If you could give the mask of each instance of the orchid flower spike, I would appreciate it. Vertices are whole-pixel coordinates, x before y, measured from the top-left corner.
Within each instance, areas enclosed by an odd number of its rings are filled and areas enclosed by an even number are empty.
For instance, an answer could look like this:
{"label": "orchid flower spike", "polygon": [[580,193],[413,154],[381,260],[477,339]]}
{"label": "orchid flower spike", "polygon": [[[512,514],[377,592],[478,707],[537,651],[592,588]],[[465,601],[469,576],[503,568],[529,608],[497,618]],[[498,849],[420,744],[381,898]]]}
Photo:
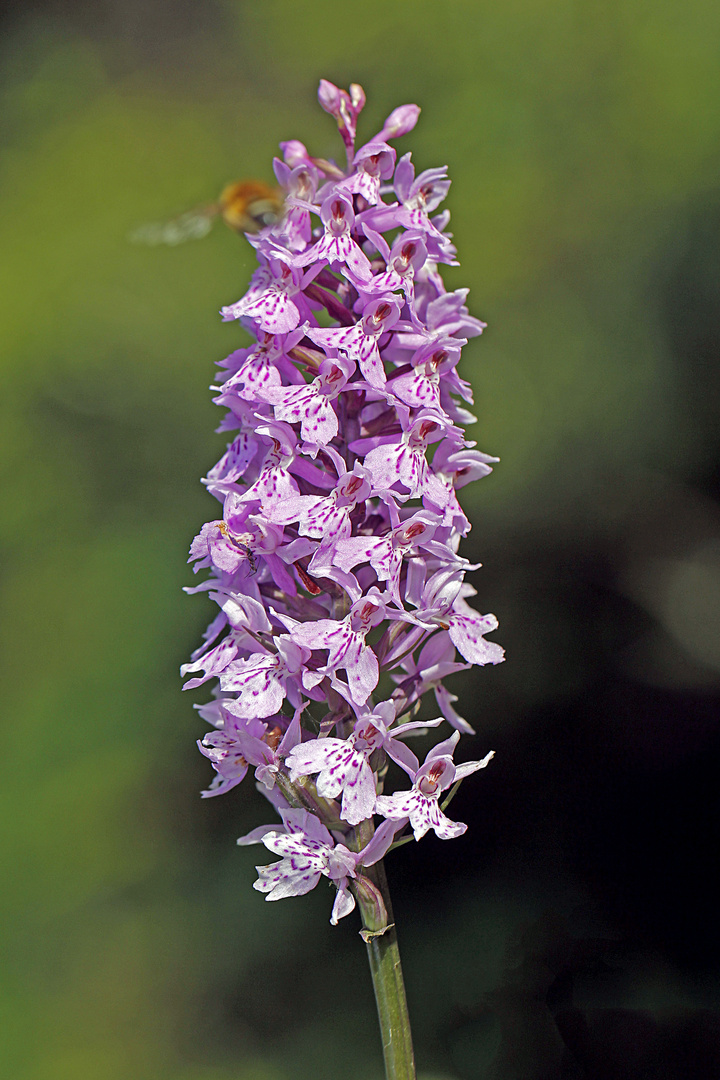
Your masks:
{"label": "orchid flower spike", "polygon": [[[221,307],[225,322],[239,322],[253,340],[223,359],[215,400],[225,411],[221,427],[233,441],[203,482],[220,506],[192,542],[189,559],[208,576],[191,591],[207,592],[219,611],[183,671],[188,689],[214,683],[213,697],[197,711],[210,727],[198,744],[216,774],[203,796],[226,795],[251,775],[281,821],[254,829],[240,844],[262,844],[280,860],[257,868],[255,888],[272,901],[309,892],[325,877],[335,888],[333,924],[358,905],[376,904],[375,922],[384,933],[383,906],[373,869],[395,840],[420,839],[429,831],[450,840],[468,828],[445,817],[440,800],[453,783],[485,768],[494,754],[459,765],[453,760],[461,734],[474,730],[458,710],[470,704],[457,686],[452,694],[443,680],[470,667],[501,663],[504,650],[490,638],[498,622],[467,602],[476,592],[464,579],[471,566],[459,548],[471,525],[457,500],[460,488],[489,474],[497,459],[476,449],[466,435],[472,392],[459,373],[464,345],[486,325],[467,312],[467,289],[445,290],[440,267],[457,262],[441,205],[451,185],[443,166],[416,174],[409,152],[398,158],[392,142],[413,131],[421,110],[409,103],[391,111],[381,130],[356,146],[365,93],[357,83],[344,90],[322,79],[318,101],[337,123],[346,161],[340,165],[315,155],[299,140],[284,141],[273,168],[285,195],[286,213],[250,238],[258,263],[245,295]],[[414,736],[450,727],[420,764],[409,744]],[[430,721],[417,718],[425,696],[432,691],[440,714]],[[398,766],[411,785],[387,790]]]}

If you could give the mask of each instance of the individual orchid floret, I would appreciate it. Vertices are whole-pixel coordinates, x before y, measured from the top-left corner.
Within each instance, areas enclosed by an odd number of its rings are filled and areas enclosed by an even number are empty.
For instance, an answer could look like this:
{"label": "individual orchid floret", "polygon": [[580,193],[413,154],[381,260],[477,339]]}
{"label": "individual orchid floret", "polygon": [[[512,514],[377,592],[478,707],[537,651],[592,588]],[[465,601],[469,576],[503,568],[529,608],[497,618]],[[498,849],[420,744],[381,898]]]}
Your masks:
{"label": "individual orchid floret", "polygon": [[422,621],[447,631],[451,641],[466,660],[473,665],[497,664],[504,660],[504,650],[497,643],[486,641],[484,636],[495,630],[498,624],[494,614],[480,615],[464,600],[463,591],[475,592],[471,586],[463,584],[463,573],[453,569],[436,572],[428,581],[419,602]]}
{"label": "individual orchid floret", "polygon": [[348,686],[337,680],[337,689],[353,703],[363,705],[377,685],[379,674],[378,662],[374,651],[366,642],[366,634],[386,616],[385,604],[379,594],[371,592],[353,604],[347,616],[341,621],[326,619],[302,623],[293,629],[291,637],[296,644],[311,649],[328,650],[327,662],[318,671],[333,677],[338,670],[346,670]]}
{"label": "individual orchid floret", "polygon": [[[260,502],[265,513],[273,506],[299,494],[297,483],[288,471],[297,454],[297,440],[293,431],[289,425],[277,422],[257,426],[256,434],[271,441],[257,478],[238,499],[238,505],[256,501]],[[281,421],[285,417],[277,417]]]}
{"label": "individual orchid floret", "polygon": [[326,231],[319,242],[294,260],[295,266],[302,267],[312,265],[318,267],[326,263],[333,269],[339,269],[346,265],[359,280],[370,280],[372,274],[369,260],[352,236],[355,217],[351,198],[337,189],[324,200],[320,209],[320,216]]}
{"label": "individual orchid floret", "polygon": [[[305,249],[311,240],[312,232],[311,214],[307,204],[312,204],[318,185],[318,170],[306,160],[301,160],[293,167],[286,161],[282,161],[276,158],[272,164],[278,183],[285,192],[287,200],[285,214],[271,231],[273,239],[294,252],[299,252]],[[256,239],[257,246],[261,245],[262,239]]]}
{"label": "individual orchid floret", "polygon": [[207,477],[203,481],[206,485],[209,492],[222,502],[229,490],[233,490],[237,481],[241,479],[247,471],[258,451],[259,441],[254,434],[248,431],[242,431],[228,446],[226,452],[216,464],[208,472]]}
{"label": "individual orchid floret", "polygon": [[225,502],[225,520],[206,524],[191,545],[189,562],[197,560],[197,568],[209,566],[219,573],[236,576],[236,586],[242,579],[253,578],[265,568],[279,588],[288,590],[293,595],[297,590],[286,565],[307,553],[307,542],[302,540],[284,544],[283,528],[271,523],[260,513],[251,513],[254,502],[243,503],[241,496],[231,491]]}
{"label": "individual orchid floret", "polygon": [[467,339],[480,335],[486,327],[485,323],[469,314],[465,302],[469,289],[459,289],[451,293],[444,293],[427,298],[427,302],[421,306],[416,302],[416,313],[422,321],[422,327],[416,322],[410,325],[398,327],[398,345],[404,348],[418,349],[425,345],[456,346],[466,344]]}
{"label": "individual orchid floret", "polygon": [[434,480],[444,488],[444,493],[436,504],[443,514],[443,525],[450,525],[460,534],[464,536],[470,529],[470,523],[460,505],[456,492],[461,487],[492,472],[492,465],[500,460],[471,448],[458,448],[449,441],[438,446],[433,459],[433,468]]}
{"label": "individual orchid floret", "polygon": [[409,231],[398,236],[390,249],[380,237],[374,237],[377,244],[382,247],[381,253],[387,262],[387,271],[378,274],[369,282],[355,282],[362,297],[383,296],[402,289],[409,304],[414,304],[414,276],[424,265],[428,256],[428,250],[422,233]]}
{"label": "individual orchid floret", "polygon": [[297,711],[284,734],[282,724],[286,721],[284,717],[271,718],[266,722],[254,719],[243,721],[222,710],[227,718],[221,730],[209,732],[199,744],[202,753],[210,759],[218,774],[208,790],[202,793],[204,798],[226,793],[242,781],[250,766],[255,766],[255,779],[269,791],[273,788],[277,774],[285,757],[300,740],[302,731],[299,718],[302,708]]}
{"label": "individual orchid floret", "polygon": [[447,166],[423,171],[416,179],[410,152],[402,157],[395,172],[394,188],[404,208],[410,214],[410,219],[407,223],[408,228],[424,228],[427,223],[427,216],[435,210],[446,197],[452,183],[447,177]]}
{"label": "individual orchid floret", "polygon": [[[304,328],[300,327],[288,334],[276,335],[258,331],[258,342],[249,348],[237,350],[225,360],[221,362],[221,366],[231,369],[232,373],[220,389],[221,395],[236,395],[248,401],[256,401],[258,390],[271,385],[281,385],[283,376],[288,380],[296,378],[296,373],[291,361],[287,357],[287,352],[295,346],[304,336]],[[222,405],[228,403],[222,396],[215,402]]]}
{"label": "individual orchid floret", "polygon": [[[300,386],[282,387],[267,387],[261,394],[262,399],[274,405],[276,420],[301,424],[301,436],[307,442],[326,445],[338,434],[338,418],[332,403],[345,386],[356,367],[354,361],[338,357],[322,361],[318,375],[311,383]],[[292,495],[299,494],[296,488]]]}
{"label": "individual orchid floret", "polygon": [[310,312],[302,292],[317,271],[315,268],[305,273],[300,268],[294,267],[276,256],[257,271],[245,296],[235,303],[221,309],[222,321],[230,321],[244,317],[255,320],[260,330],[272,335],[286,334],[296,329],[302,320],[310,317]]}
{"label": "individual orchid floret", "polygon": [[263,834],[262,841],[270,851],[281,856],[280,862],[256,868],[259,876],[254,885],[255,889],[266,894],[266,900],[273,901],[292,896],[303,895],[315,888],[323,875],[334,881],[338,890],[330,922],[336,924],[339,919],[353,910],[355,902],[349,891],[349,878],[354,878],[359,856],[340,843],[336,845],[329,831],[310,812],[289,810],[282,814],[286,831],[271,830]]}
{"label": "individual orchid floret", "polygon": [[239,694],[236,699],[226,700],[226,708],[241,719],[264,718],[279,712],[288,691],[288,681],[298,676],[309,653],[288,635],[280,635],[274,639],[275,653],[256,653],[246,659],[234,660],[223,672],[219,681],[223,692],[233,692]]}
{"label": "individual orchid floret", "polygon": [[397,525],[384,536],[358,536],[341,539],[320,548],[314,556],[309,568],[312,573],[332,577],[335,567],[347,573],[363,562],[369,563],[377,575],[378,581],[387,582],[390,595],[398,606],[402,607],[400,592],[400,577],[403,560],[415,553],[431,540],[439,523],[439,518],[425,511],[421,511]]}
{"label": "individual orchid floret", "polygon": [[256,868],[259,876],[254,885],[255,889],[266,894],[266,900],[273,901],[310,892],[325,875],[336,885],[338,891],[330,921],[334,925],[355,908],[355,901],[349,890],[350,881],[356,878],[360,867],[372,865],[384,856],[394,837],[395,827],[388,821],[377,829],[368,844],[359,852],[352,851],[340,842],[336,843],[328,829],[306,810],[280,810],[283,821],[283,829],[263,827],[238,840],[239,844],[262,842],[270,851],[281,856],[280,862]]}
{"label": "individual orchid floret", "polygon": [[341,181],[343,190],[362,196],[371,205],[375,205],[379,200],[381,181],[389,179],[393,174],[395,168],[396,154],[393,148],[383,141],[378,140],[367,144],[356,153],[353,163],[355,170],[346,181]]}
{"label": "individual orchid floret", "polygon": [[239,538],[233,537],[224,521],[214,521],[205,524],[191,544],[189,561],[196,561],[195,571],[212,566],[217,572],[233,574],[240,568],[244,561],[249,561],[251,554],[246,544]]}
{"label": "individual orchid floret", "polygon": [[[264,741],[269,736],[271,740],[275,738],[274,733],[269,732],[268,725],[260,720],[249,720],[245,729],[229,725],[220,730],[209,732],[198,744],[201,753],[210,760],[217,774],[209,788],[201,793],[203,798],[224,794],[239,784],[248,772],[249,764],[242,741],[243,736],[270,751],[268,743]],[[276,745],[280,735],[279,727],[277,731]]]}
{"label": "individual orchid floret", "polygon": [[274,511],[273,520],[281,524],[297,523],[300,535],[322,540],[326,543],[332,543],[337,539],[349,537],[352,531],[351,517],[357,505],[363,503],[370,496],[372,475],[361,465],[356,462],[350,472],[345,470],[340,458],[340,468],[336,486],[328,496],[302,496],[287,499],[279,509]]}
{"label": "individual orchid floret", "polygon": [[430,345],[419,349],[412,359],[413,369],[409,372],[398,373],[390,384],[390,389],[402,402],[414,408],[427,409],[442,413],[441,400],[441,378],[451,372],[460,358],[460,347],[441,347]]}
{"label": "individual orchid floret", "polygon": [[[376,779],[368,761],[373,748],[371,739],[367,742],[357,731],[358,724],[348,740],[329,737],[310,741],[295,747],[286,760],[292,782],[296,782],[298,778],[319,773],[316,783],[318,795],[328,799],[338,799],[342,794],[341,818],[353,826],[372,817],[376,798]],[[368,727],[364,721],[359,723]]]}
{"label": "individual orchid floret", "polygon": [[358,363],[361,373],[370,386],[383,392],[386,381],[386,376],[379,348],[379,339],[393,328],[400,315],[400,305],[395,297],[389,295],[383,298],[370,300],[365,306],[360,321],[349,327],[309,329],[307,333],[309,338],[323,348],[337,350]]}
{"label": "individual orchid floret", "polygon": [[[398,434],[382,438],[382,443],[370,450],[365,459],[366,467],[372,472],[377,487],[395,491],[398,485],[405,488],[411,498],[426,495],[437,503],[442,501],[444,493],[436,481],[426,457],[427,445],[449,434],[448,426],[440,415],[424,410],[412,419],[404,407],[398,409],[403,430]],[[363,444],[359,440],[358,447]]]}
{"label": "individual orchid floret", "polygon": [[410,824],[416,840],[420,840],[429,829],[433,829],[440,839],[450,839],[463,834],[468,829],[466,824],[452,821],[446,817],[438,803],[443,791],[472,773],[486,767],[494,755],[494,751],[489,752],[482,760],[456,766],[451,758],[461,734],[457,730],[449,739],[433,748],[428,754],[422,766],[410,774],[413,784],[411,791],[399,792],[389,796],[379,796],[376,801],[376,811],[389,820]]}

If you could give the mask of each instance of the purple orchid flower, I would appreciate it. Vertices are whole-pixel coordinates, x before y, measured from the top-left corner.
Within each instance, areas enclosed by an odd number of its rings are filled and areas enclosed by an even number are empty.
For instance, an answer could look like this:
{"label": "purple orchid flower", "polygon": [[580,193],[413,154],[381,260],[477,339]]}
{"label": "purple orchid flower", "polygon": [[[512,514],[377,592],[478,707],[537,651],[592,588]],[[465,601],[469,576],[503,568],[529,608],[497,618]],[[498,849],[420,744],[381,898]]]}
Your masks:
{"label": "purple orchid flower", "polygon": [[388,264],[386,271],[378,274],[368,282],[354,281],[362,298],[382,296],[402,290],[412,310],[414,302],[414,281],[416,273],[420,271],[425,264],[428,256],[428,250],[422,233],[409,231],[398,236],[390,249],[380,234],[373,235],[373,240]]}
{"label": "purple orchid flower", "polygon": [[226,452],[215,466],[210,469],[204,481],[209,492],[222,501],[229,490],[237,489],[236,482],[243,477],[258,452],[259,442],[249,431],[243,431],[228,446]]}
{"label": "purple orchid flower", "polygon": [[293,719],[283,734],[283,727],[287,718],[280,716],[271,718],[266,722],[255,719],[242,721],[228,713],[227,709],[221,709],[225,719],[220,729],[208,733],[198,745],[201,751],[212,763],[218,774],[208,790],[202,793],[203,797],[210,797],[224,793],[242,781],[250,766],[255,766],[255,777],[268,791],[273,789],[276,776],[285,757],[301,738],[300,714],[302,707],[295,712]]}
{"label": "purple orchid flower", "polygon": [[469,314],[465,302],[469,289],[460,289],[450,293],[433,294],[432,290],[427,293],[422,310],[416,310],[417,319],[414,323],[398,325],[397,345],[404,348],[418,349],[425,345],[464,345],[468,339],[480,335],[486,327],[485,323]]}
{"label": "purple orchid flower", "polygon": [[350,536],[352,530],[351,517],[357,505],[366,501],[371,491],[371,474],[356,462],[351,472],[346,471],[341,458],[336,487],[328,496],[300,496],[286,499],[280,508],[274,511],[272,521],[281,524],[290,524],[298,521],[299,535],[327,541],[332,545],[336,539]]}
{"label": "purple orchid flower", "polygon": [[302,292],[317,271],[316,267],[305,273],[279,258],[273,258],[255,273],[247,294],[237,302],[221,309],[222,321],[229,321],[245,317],[254,319],[261,330],[271,335],[286,334],[296,329],[302,320],[311,316]]}
{"label": "purple orchid flower", "polygon": [[[366,455],[365,464],[374,476],[376,487],[394,492],[400,484],[411,498],[426,495],[437,503],[442,503],[444,492],[436,481],[426,457],[427,445],[451,434],[451,426],[438,414],[424,410],[413,418],[405,408],[397,408],[402,429],[399,434],[382,437],[376,441],[382,444],[376,446]],[[359,440],[350,446],[359,449],[367,445],[367,441]]]}
{"label": "purple orchid flower", "polygon": [[[285,214],[277,228],[273,230],[274,238],[293,252],[305,250],[312,237],[311,213],[307,206],[312,204],[318,185],[318,171],[309,161],[305,147],[297,143],[305,157],[292,166],[288,160],[274,159],[273,166],[278,183],[286,192],[287,206]],[[286,148],[293,144],[284,144]]]}
{"label": "purple orchid flower", "polygon": [[317,885],[323,875],[327,877],[336,885],[338,890],[330,921],[334,925],[355,908],[355,901],[349,890],[349,881],[357,876],[358,868],[372,865],[384,856],[393,839],[396,829],[390,822],[386,822],[376,830],[368,844],[359,852],[350,851],[343,843],[336,843],[331,834],[314,816],[305,810],[280,810],[284,828],[262,827],[237,841],[242,845],[261,842],[272,852],[282,856],[280,862],[256,868],[259,876],[254,885],[255,889],[266,894],[266,900],[272,901],[308,893]]}
{"label": "purple orchid flower", "polygon": [[353,161],[354,171],[347,180],[342,182],[343,189],[362,196],[371,205],[378,203],[381,181],[391,178],[395,169],[396,153],[387,143],[380,140],[374,140],[357,151]]}
{"label": "purple orchid flower", "polygon": [[365,640],[367,633],[385,617],[385,605],[379,594],[372,591],[356,602],[342,621],[326,619],[302,623],[295,627],[291,634],[292,640],[298,645],[312,649],[328,650],[327,663],[317,671],[332,676],[339,670],[345,670],[348,678],[348,687],[333,678],[333,684],[354,703],[360,705],[365,703],[377,684],[379,676],[377,657]]}
{"label": "purple orchid flower", "polygon": [[351,199],[341,191],[337,190],[325,199],[319,211],[325,230],[324,235],[320,241],[300,256],[296,256],[293,261],[295,266],[302,267],[312,264],[316,266],[327,263],[333,270],[347,265],[356,277],[363,280],[369,280],[371,276],[371,269],[369,260],[352,236],[355,217]]}
{"label": "purple orchid flower", "polygon": [[331,578],[336,568],[347,573],[361,563],[368,562],[377,575],[378,581],[387,582],[389,594],[398,606],[402,607],[400,592],[400,577],[403,561],[432,539],[439,520],[438,516],[422,511],[400,523],[395,510],[396,526],[384,536],[358,536],[338,539],[334,543],[319,547],[310,564],[310,572]]}
{"label": "purple orchid flower", "polygon": [[363,377],[372,388],[382,391],[385,385],[386,377],[379,349],[379,340],[382,335],[390,331],[399,318],[400,310],[397,300],[391,295],[385,298],[370,301],[364,308],[362,319],[351,327],[323,329],[308,329],[308,336],[311,340],[322,347],[337,350],[345,354],[348,358],[357,362]]}
{"label": "purple orchid flower", "polygon": [[255,653],[247,659],[234,660],[224,670],[220,678],[221,689],[225,692],[236,692],[238,697],[225,703],[227,708],[233,715],[243,719],[268,717],[279,711],[288,691],[288,681],[298,676],[309,653],[288,635],[280,635],[274,639],[277,652],[272,654]]}
{"label": "purple orchid flower", "polygon": [[263,513],[267,514],[273,506],[299,494],[297,483],[288,471],[297,456],[297,440],[294,432],[290,426],[281,422],[281,417],[277,421],[257,426],[256,434],[270,441],[270,446],[265,456],[257,478],[238,498],[239,505],[257,501],[261,503]]}
{"label": "purple orchid flower", "polygon": [[248,720],[246,731],[231,724],[220,730],[209,732],[198,744],[201,753],[210,760],[216,771],[216,775],[209,788],[201,793],[203,798],[213,797],[227,792],[239,784],[247,774],[249,763],[246,755],[244,755],[241,740],[243,734],[261,744],[263,739],[268,733],[268,725],[260,720]]}
{"label": "purple orchid flower", "polygon": [[219,365],[233,372],[220,389],[221,396],[216,403],[224,405],[226,396],[235,394],[241,398],[252,402],[257,399],[258,391],[267,386],[280,386],[283,376],[289,380],[296,380],[298,376],[293,364],[286,355],[304,336],[304,327],[300,327],[288,334],[275,335],[258,330],[258,342],[249,348],[237,350]]}
{"label": "purple orchid flower", "polygon": [[433,748],[428,754],[423,765],[409,773],[413,782],[411,790],[387,796],[379,796],[376,801],[376,811],[389,820],[410,824],[416,840],[421,839],[429,829],[433,829],[440,839],[450,839],[463,834],[468,829],[466,824],[452,821],[445,816],[439,805],[439,799],[443,791],[472,773],[486,767],[494,755],[494,751],[489,752],[483,759],[456,766],[451,758],[461,733],[456,731],[449,739]]}
{"label": "purple orchid flower", "polygon": [[415,408],[428,409],[439,413],[443,412],[440,398],[442,378],[452,372],[460,357],[460,348],[425,346],[412,357],[413,371],[403,373],[398,370],[388,387],[404,403]]}
{"label": "purple orchid flower", "polygon": [[[353,361],[339,357],[324,360],[319,367],[319,373],[312,383],[285,388],[275,386],[266,388],[258,393],[258,397],[276,406],[275,415],[278,420],[301,424],[301,437],[307,442],[326,445],[338,434],[338,417],[332,406],[332,402],[344,388],[356,367]],[[296,488],[293,494],[299,494]],[[283,498],[290,497],[286,493]]]}
{"label": "purple orchid flower", "polygon": [[470,664],[480,665],[501,663],[504,658],[504,650],[496,643],[486,641],[484,636],[497,628],[497,619],[491,614],[481,616],[465,602],[464,595],[474,595],[473,587],[463,584],[462,573],[452,569],[437,572],[430,578],[422,592],[419,608],[422,612],[422,621],[431,626],[438,626],[446,630],[453,644]]}

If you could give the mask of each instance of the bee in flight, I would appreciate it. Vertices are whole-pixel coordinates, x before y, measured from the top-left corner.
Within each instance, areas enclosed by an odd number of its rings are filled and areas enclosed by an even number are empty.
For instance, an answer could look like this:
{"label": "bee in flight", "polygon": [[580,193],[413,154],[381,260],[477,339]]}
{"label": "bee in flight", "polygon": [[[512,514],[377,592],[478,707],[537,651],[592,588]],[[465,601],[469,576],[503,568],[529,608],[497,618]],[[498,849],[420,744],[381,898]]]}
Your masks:
{"label": "bee in flight", "polygon": [[280,189],[256,180],[243,180],[227,185],[222,191],[217,201],[208,205],[196,208],[165,222],[146,223],[133,230],[129,237],[131,242],[150,245],[164,244],[173,246],[188,240],[201,238],[209,232],[215,220],[220,217],[228,227],[239,233],[255,233],[279,220],[284,211],[284,196]]}

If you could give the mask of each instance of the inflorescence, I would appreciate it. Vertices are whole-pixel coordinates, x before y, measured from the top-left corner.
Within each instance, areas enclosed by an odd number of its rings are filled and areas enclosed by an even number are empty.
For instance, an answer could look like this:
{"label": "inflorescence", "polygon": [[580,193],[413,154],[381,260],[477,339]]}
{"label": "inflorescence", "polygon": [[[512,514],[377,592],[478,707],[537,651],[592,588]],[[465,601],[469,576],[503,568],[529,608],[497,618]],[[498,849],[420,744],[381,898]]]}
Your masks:
{"label": "inflorescence", "polygon": [[[453,753],[461,732],[472,732],[442,680],[454,672],[503,660],[503,649],[485,637],[498,626],[494,615],[479,615],[466,601],[476,591],[463,579],[472,566],[457,550],[471,527],[456,497],[457,489],[491,472],[492,459],[465,438],[464,427],[475,419],[462,403],[473,403],[469,385],[456,372],[462,347],[485,328],[466,308],[467,289],[446,292],[438,265],[457,265],[446,212],[436,213],[450,186],[444,166],[416,174],[408,152],[398,162],[390,141],[413,130],[420,108],[408,104],[393,111],[378,134],[356,152],[354,131],[366,96],[357,84],[344,92],[323,79],[319,93],[320,105],[336,119],[346,149],[347,168],[310,156],[302,142],[286,142],[273,166],[286,203],[280,219],[250,237],[260,263],[243,298],[221,310],[223,320],[239,320],[256,341],[221,361],[226,376],[214,401],[228,410],[219,430],[237,433],[204,483],[223,506],[222,518],[206,524],[191,545],[190,560],[210,578],[191,591],[207,591],[220,610],[183,672],[188,689],[219,678],[213,699],[198,710],[212,728],[198,745],[217,773],[205,796],[224,794],[240,783],[250,769],[283,823],[257,828],[238,843],[262,843],[281,860],[259,868],[255,887],[270,900],[306,893],[325,875],[338,888],[331,922],[353,910],[356,890],[371,887],[362,873],[411,830],[417,841],[431,828],[443,840],[461,835],[467,825],[449,820],[439,805],[442,793],[491,759],[454,765]],[[455,731],[419,761],[404,739],[447,721]],[[410,789],[383,794],[389,758],[408,774]],[[442,715],[433,721],[413,719],[430,689]]]}

